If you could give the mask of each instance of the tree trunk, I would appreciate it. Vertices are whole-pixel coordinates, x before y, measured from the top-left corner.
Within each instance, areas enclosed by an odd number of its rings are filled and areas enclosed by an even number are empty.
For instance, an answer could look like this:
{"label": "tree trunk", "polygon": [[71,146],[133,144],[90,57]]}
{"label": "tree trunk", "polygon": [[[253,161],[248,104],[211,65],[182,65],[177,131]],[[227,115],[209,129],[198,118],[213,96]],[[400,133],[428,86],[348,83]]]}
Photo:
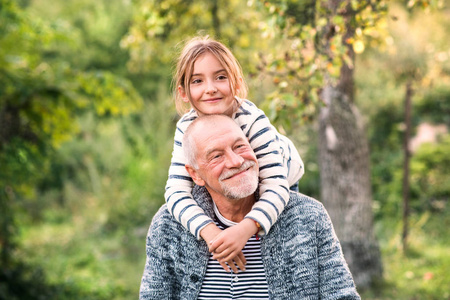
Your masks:
{"label": "tree trunk", "polygon": [[319,155],[321,190],[321,200],[327,208],[342,246],[344,254],[354,278],[355,282],[359,288],[369,287],[375,279],[382,277],[382,266],[379,247],[374,235],[373,226],[372,200],[369,163],[369,149],[360,114],[352,102],[353,96],[353,70],[345,66],[341,70],[340,83],[335,87],[329,85],[324,88],[323,98],[327,105],[321,111],[319,122]]}
{"label": "tree trunk", "polygon": [[406,84],[405,107],[405,131],[403,149],[404,147],[404,155],[403,178],[403,222],[402,243],[403,251],[406,252],[408,247],[408,241],[409,223],[409,192],[410,188],[409,183],[409,169],[410,153],[409,144],[411,128],[411,100],[413,93],[412,85],[410,81]]}
{"label": "tree trunk", "polygon": [[363,288],[368,286],[377,278],[381,277],[382,269],[379,247],[374,235],[373,226],[372,199],[369,166],[369,153],[367,141],[361,123],[360,117],[355,107],[348,101],[348,97],[336,88],[328,86],[323,93],[328,106],[322,109],[320,118],[319,139],[319,154],[321,189],[321,199],[329,213],[342,246],[345,257],[358,287]]}

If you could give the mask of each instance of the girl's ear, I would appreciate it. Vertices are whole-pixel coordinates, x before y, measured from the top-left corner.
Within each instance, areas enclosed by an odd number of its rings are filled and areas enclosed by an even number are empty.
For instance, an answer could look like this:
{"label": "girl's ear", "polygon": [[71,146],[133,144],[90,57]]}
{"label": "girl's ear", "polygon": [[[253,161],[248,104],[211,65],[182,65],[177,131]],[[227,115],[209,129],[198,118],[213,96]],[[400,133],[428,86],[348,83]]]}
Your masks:
{"label": "girl's ear", "polygon": [[187,171],[195,183],[200,186],[205,186],[205,181],[201,178],[196,170],[191,166],[186,164],[185,167]]}
{"label": "girl's ear", "polygon": [[178,93],[179,93],[181,97],[184,102],[189,103],[189,100],[186,93],[184,88],[182,86],[178,86]]}

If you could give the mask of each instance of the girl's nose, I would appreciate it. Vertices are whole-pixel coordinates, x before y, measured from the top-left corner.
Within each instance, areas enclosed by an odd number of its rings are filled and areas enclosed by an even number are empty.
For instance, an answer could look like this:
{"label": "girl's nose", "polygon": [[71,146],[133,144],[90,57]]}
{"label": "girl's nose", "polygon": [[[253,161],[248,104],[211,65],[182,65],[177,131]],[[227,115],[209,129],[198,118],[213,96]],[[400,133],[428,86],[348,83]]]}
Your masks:
{"label": "girl's nose", "polygon": [[206,93],[211,94],[213,94],[217,92],[217,89],[215,85],[213,84],[215,83],[209,82],[208,82],[206,90]]}

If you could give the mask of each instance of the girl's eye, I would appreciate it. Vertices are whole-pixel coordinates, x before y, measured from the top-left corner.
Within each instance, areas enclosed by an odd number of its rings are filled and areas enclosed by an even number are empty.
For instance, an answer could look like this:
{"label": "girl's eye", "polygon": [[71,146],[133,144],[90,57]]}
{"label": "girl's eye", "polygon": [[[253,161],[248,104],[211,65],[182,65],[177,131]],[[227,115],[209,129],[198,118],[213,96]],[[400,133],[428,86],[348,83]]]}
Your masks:
{"label": "girl's eye", "polygon": [[227,76],[225,75],[220,75],[216,78],[219,80],[226,80],[227,78]]}
{"label": "girl's eye", "polygon": [[199,79],[194,79],[193,81],[192,79],[192,84],[196,84],[201,83],[201,80]]}

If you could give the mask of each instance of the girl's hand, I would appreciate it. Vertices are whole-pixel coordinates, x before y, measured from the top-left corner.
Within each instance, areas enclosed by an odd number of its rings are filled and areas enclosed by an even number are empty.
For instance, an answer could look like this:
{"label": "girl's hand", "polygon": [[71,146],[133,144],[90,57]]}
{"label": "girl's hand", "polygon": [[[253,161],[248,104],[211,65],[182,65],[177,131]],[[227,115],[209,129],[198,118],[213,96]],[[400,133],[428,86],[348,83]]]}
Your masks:
{"label": "girl's hand", "polygon": [[[230,268],[236,273],[238,273],[238,268],[243,271],[245,271],[246,260],[242,252],[240,251],[237,256],[230,260],[229,261],[219,262],[220,264],[226,272],[230,272]],[[216,237],[223,232],[222,230],[213,223],[210,223],[201,230],[200,234],[203,239],[207,242],[207,245],[211,245]],[[210,247],[209,249],[211,253],[212,252]]]}
{"label": "girl's hand", "polygon": [[250,237],[257,232],[258,228],[252,219],[245,219],[238,224],[224,230],[210,243],[209,248],[210,252],[214,253],[213,258],[218,260],[224,269],[227,270],[223,264],[228,263],[228,265],[241,264],[245,265],[246,261],[242,254],[242,250]]}
{"label": "girl's hand", "polygon": [[241,271],[245,271],[245,264],[247,263],[242,251],[240,251],[237,256],[232,259],[228,261],[224,261],[224,262],[219,261],[220,264],[226,272],[230,272],[230,268],[232,269],[234,273],[238,273],[238,269],[237,268],[238,266]]}

